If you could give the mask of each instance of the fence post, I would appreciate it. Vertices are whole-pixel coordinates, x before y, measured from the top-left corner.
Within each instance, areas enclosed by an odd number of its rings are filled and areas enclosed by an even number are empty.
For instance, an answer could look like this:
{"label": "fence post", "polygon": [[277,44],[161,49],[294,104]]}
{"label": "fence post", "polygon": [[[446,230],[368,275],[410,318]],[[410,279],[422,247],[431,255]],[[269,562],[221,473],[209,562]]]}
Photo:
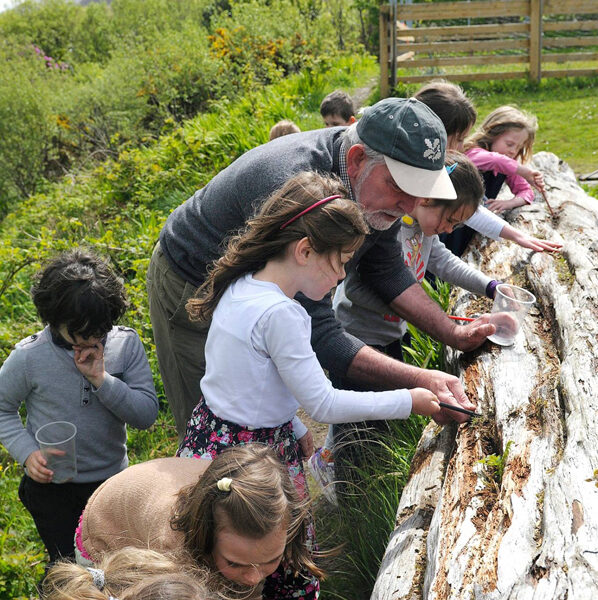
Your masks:
{"label": "fence post", "polygon": [[381,98],[386,98],[389,94],[389,45],[388,26],[390,7],[387,5],[382,5],[379,9],[379,38],[380,82],[380,94]]}
{"label": "fence post", "polygon": [[542,22],[543,0],[530,0],[530,37],[529,58],[530,62],[529,75],[531,80],[539,83],[542,76],[541,65],[542,43]]}

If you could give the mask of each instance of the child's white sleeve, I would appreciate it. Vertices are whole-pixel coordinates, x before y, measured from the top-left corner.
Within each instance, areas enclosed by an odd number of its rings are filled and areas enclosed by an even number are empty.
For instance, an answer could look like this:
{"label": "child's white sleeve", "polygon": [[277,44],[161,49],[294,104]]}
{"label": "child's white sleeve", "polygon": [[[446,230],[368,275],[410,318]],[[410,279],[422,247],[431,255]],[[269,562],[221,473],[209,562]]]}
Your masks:
{"label": "child's white sleeve", "polygon": [[506,221],[483,206],[480,206],[473,215],[469,219],[465,221],[465,224],[476,231],[494,240],[498,240],[503,229],[507,225]]}
{"label": "child's white sleeve", "polygon": [[295,415],[292,420],[292,425],[295,436],[298,440],[304,436],[308,432],[308,428],[306,426],[299,417]]}
{"label": "child's white sleeve", "polygon": [[269,315],[269,321],[264,330],[264,340],[269,354],[276,366],[280,376],[298,402],[314,420],[324,423],[338,423],[368,420],[395,419],[405,419],[410,415],[412,407],[411,393],[405,389],[376,392],[360,392],[335,389],[325,375],[312,348],[310,339],[311,329],[299,312],[300,307],[285,306]]}

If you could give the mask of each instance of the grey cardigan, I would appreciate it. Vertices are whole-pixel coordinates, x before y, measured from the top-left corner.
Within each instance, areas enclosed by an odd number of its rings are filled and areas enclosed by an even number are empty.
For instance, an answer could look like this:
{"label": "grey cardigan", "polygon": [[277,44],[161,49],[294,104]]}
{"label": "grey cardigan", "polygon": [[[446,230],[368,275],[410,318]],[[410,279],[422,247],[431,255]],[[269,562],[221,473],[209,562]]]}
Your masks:
{"label": "grey cardigan", "polygon": [[[104,351],[106,377],[101,387],[95,390],[74,365],[73,351],[58,346],[52,342],[50,330],[46,329],[19,342],[0,369],[0,440],[14,459],[23,464],[32,452],[39,449],[34,435],[38,428],[47,423],[59,420],[70,421],[76,425],[77,475],[73,481],[77,483],[101,481],[119,472],[127,466],[126,423],[141,430],[150,427],[158,415],[158,403],[149,364],[142,344],[136,332],[128,327],[114,327],[108,334]],[[24,401],[27,413],[25,428],[17,412]]]}

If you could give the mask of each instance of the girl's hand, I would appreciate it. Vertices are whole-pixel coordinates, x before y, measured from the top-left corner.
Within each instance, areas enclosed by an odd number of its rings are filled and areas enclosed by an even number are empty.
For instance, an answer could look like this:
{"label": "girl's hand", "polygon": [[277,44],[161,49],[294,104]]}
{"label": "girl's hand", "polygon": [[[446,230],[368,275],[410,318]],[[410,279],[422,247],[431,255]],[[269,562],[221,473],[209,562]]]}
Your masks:
{"label": "girl's hand", "polygon": [[103,382],[105,374],[104,361],[104,347],[100,342],[93,346],[85,346],[73,345],[75,365],[81,373],[95,388],[100,388]]}
{"label": "girl's hand", "polygon": [[314,445],[312,433],[308,430],[298,441],[303,457],[307,459],[313,454],[314,450]]}
{"label": "girl's hand", "polygon": [[524,234],[517,238],[512,240],[523,247],[539,252],[545,251],[552,252],[560,252],[562,248],[562,244],[529,236],[529,237]]}
{"label": "girl's hand", "polygon": [[47,463],[40,450],[36,450],[29,455],[25,462],[25,466],[27,470],[27,474],[35,481],[43,484],[50,483],[54,475],[53,471],[46,468]]}
{"label": "girl's hand", "polygon": [[499,214],[507,210],[527,204],[524,199],[518,197],[514,197],[509,200],[499,200],[493,199],[487,201],[486,206],[490,211],[496,214]]}
{"label": "girl's hand", "polygon": [[439,413],[441,409],[438,403],[438,397],[432,392],[424,388],[415,388],[410,390],[409,389],[412,399],[412,413],[432,417]]}
{"label": "girl's hand", "polygon": [[543,179],[543,175],[538,171],[530,168],[524,165],[519,165],[517,169],[517,173],[525,179],[533,187],[543,193],[545,192],[545,188]]}

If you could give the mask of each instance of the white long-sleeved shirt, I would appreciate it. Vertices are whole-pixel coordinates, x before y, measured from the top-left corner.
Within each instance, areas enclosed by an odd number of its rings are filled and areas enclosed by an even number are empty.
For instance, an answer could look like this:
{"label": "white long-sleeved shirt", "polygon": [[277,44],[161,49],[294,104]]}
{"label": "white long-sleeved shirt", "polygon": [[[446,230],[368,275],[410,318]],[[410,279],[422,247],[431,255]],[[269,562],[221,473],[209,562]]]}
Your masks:
{"label": "white long-sleeved shirt", "polygon": [[336,423],[384,419],[407,418],[411,412],[412,405],[410,392],[406,389],[377,392],[359,392],[335,389],[325,375],[311,346],[311,323],[309,315],[301,305],[288,297],[273,283],[256,280],[249,274],[234,282],[225,292],[214,312],[206,344],[206,373],[201,382],[202,393],[209,408],[221,418],[249,427],[274,427],[293,419],[299,405],[314,419],[323,423]]}

